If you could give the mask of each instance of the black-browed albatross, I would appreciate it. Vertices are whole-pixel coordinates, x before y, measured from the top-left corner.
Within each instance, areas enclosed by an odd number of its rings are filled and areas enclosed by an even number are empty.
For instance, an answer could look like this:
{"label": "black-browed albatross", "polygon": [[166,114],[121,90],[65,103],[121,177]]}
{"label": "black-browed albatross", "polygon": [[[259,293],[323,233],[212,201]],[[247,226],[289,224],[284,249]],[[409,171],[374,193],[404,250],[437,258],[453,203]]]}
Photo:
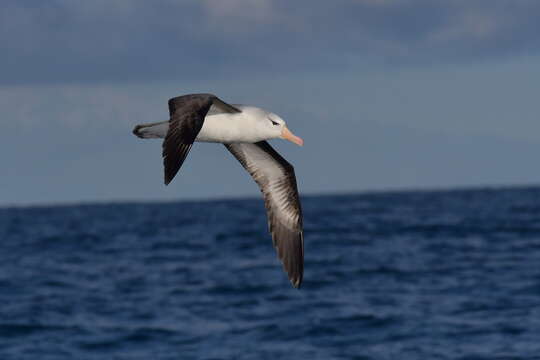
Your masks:
{"label": "black-browed albatross", "polygon": [[249,173],[258,185],[264,197],[269,227],[274,246],[293,286],[299,288],[303,277],[304,254],[302,213],[293,166],[277,153],[265,140],[280,138],[286,139],[298,145],[303,146],[303,140],[290,132],[285,123],[278,115],[253,106],[231,105],[211,94],[192,94],[171,98],[168,103],[170,115],[169,121],[137,125],[132,132],[140,138],[164,138],[162,155],[163,159],[166,185],[170,183],[179,170],[194,142],[208,142],[223,143]]}

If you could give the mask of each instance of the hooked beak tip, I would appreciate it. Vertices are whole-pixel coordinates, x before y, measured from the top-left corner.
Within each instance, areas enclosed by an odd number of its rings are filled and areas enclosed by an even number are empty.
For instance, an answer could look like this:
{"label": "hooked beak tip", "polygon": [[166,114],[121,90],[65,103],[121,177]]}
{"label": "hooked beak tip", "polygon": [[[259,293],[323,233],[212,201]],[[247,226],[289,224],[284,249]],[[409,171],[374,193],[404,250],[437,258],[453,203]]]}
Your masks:
{"label": "hooked beak tip", "polygon": [[281,137],[284,139],[288,140],[300,146],[302,146],[305,144],[304,143],[303,139],[295,135],[286,127],[284,127],[282,131]]}

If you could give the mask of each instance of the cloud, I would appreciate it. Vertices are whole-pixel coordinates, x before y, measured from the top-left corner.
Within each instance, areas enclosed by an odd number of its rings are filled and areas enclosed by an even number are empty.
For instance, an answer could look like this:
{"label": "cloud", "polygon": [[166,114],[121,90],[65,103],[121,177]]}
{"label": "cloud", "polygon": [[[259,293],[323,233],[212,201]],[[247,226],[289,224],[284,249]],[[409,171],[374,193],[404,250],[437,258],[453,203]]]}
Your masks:
{"label": "cloud", "polygon": [[[272,141],[272,145],[295,166],[302,194],[326,191],[351,191],[397,187],[405,187],[524,183],[540,180],[540,170],[533,165],[540,147],[537,102],[540,80],[537,57],[507,64],[476,64],[463,67],[388,69],[367,68],[360,72],[343,71],[338,74],[317,73],[306,77],[302,73],[238,78],[235,82],[217,79],[205,81],[134,84],[63,84],[0,86],[0,160],[3,170],[0,180],[0,206],[11,203],[47,203],[61,201],[131,199],[171,199],[191,197],[260,196],[257,187],[233,157],[217,144],[201,144],[194,147],[175,182],[167,188],[162,183],[161,141],[141,141],[130,133],[136,123],[165,120],[168,115],[167,98],[184,93],[207,91],[217,93],[227,101],[257,105],[275,111],[287,121],[291,129],[307,141],[303,148],[281,141]],[[221,187],[222,178],[229,184]]]}
{"label": "cloud", "polygon": [[198,2],[165,0],[150,2],[139,0],[127,1],[81,1],[53,0],[46,3],[36,0],[19,1],[9,0],[0,4],[0,84],[103,82],[142,82],[147,81],[209,79],[217,77],[234,77],[265,72],[295,72],[300,70],[331,71],[345,66],[355,68],[367,62],[395,66],[411,64],[442,64],[538,53],[540,46],[537,40],[540,35],[540,25],[535,15],[540,11],[540,3],[535,0],[434,1],[430,0],[337,0],[333,1],[313,0],[308,2],[277,0],[206,0]]}

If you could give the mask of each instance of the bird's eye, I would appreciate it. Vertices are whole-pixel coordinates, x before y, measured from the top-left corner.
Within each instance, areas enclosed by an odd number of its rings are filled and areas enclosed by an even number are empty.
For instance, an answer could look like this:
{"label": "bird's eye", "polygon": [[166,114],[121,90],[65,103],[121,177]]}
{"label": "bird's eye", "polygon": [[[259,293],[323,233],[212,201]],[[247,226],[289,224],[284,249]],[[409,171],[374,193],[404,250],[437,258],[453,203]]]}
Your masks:
{"label": "bird's eye", "polygon": [[278,124],[279,126],[279,123],[272,120],[271,119],[272,124],[277,126]]}

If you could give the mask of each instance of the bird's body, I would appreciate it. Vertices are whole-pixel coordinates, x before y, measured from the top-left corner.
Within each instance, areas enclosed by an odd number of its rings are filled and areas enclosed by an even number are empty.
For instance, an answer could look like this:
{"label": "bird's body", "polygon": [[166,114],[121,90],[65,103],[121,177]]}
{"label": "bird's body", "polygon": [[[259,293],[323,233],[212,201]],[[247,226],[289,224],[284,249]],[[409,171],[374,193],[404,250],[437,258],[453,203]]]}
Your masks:
{"label": "bird's body", "polygon": [[[204,117],[204,121],[201,129],[195,138],[195,142],[227,143],[237,143],[242,142],[251,143],[269,139],[262,134],[257,132],[257,129],[251,126],[254,119],[272,114],[257,107],[234,104],[233,106],[242,111],[238,113],[230,113],[210,112]],[[165,138],[169,128],[169,121],[156,123],[139,125],[142,137],[153,138]]]}
{"label": "bird's body", "polygon": [[259,117],[264,117],[270,113],[256,107],[240,105],[232,105],[242,111],[239,113],[234,113],[230,114],[226,113],[211,114],[206,116],[203,126],[195,141],[202,142],[233,143],[244,142],[251,143],[266,140],[264,134],[257,132],[257,128],[252,127],[252,119]]}
{"label": "bird's body", "polygon": [[299,287],[303,277],[303,233],[301,209],[293,167],[272,148],[265,140],[283,138],[302,146],[303,141],[290,132],[281,118],[275,114],[253,106],[237,105],[229,105],[212,94],[192,94],[169,99],[170,121],[137,125],[133,131],[139,138],[163,138],[163,154],[166,185],[172,180],[180,168],[194,142],[207,142],[222,143],[232,153],[258,184],[264,197],[268,217],[269,227],[274,245],[293,286]]}

